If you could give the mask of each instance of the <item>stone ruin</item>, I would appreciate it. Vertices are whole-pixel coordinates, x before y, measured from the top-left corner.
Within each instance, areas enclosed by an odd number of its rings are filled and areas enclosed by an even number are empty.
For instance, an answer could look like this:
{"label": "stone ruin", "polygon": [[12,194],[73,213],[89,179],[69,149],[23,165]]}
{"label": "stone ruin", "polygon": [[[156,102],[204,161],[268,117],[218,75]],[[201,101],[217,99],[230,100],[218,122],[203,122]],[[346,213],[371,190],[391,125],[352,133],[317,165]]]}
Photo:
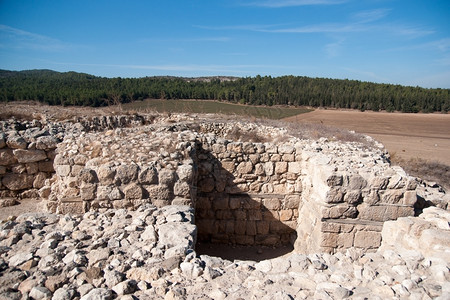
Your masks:
{"label": "stone ruin", "polygon": [[[43,129],[33,130],[28,142],[19,134],[11,132],[3,133],[0,140],[1,190],[7,195],[25,191],[25,195],[34,193],[45,199],[48,211],[63,213],[80,213],[111,208],[125,208],[136,209],[147,202],[161,208],[168,205],[185,205],[195,208],[195,223],[198,227],[198,241],[242,245],[262,245],[271,246],[289,244],[299,253],[332,252],[340,251],[353,247],[367,250],[379,248],[381,241],[381,231],[384,222],[414,215],[421,202],[417,192],[418,181],[399,168],[390,166],[385,151],[376,147],[369,148],[356,143],[345,143],[321,139],[317,141],[303,140],[288,136],[282,129],[240,122],[195,122],[188,120],[163,124],[151,118],[104,117],[53,130],[57,135]],[[274,139],[284,135],[284,142],[257,142],[233,141],[231,134],[237,130],[244,132],[252,131],[257,136]]]}

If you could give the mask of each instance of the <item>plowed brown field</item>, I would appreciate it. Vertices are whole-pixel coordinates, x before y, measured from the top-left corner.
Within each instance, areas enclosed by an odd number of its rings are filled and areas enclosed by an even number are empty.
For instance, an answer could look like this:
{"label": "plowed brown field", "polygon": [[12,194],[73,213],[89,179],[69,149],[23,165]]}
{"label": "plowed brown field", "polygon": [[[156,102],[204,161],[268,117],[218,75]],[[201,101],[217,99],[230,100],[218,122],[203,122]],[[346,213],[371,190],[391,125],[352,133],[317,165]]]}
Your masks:
{"label": "plowed brown field", "polygon": [[317,123],[346,129],[369,135],[384,144],[389,153],[394,154],[404,159],[420,158],[430,161],[434,161],[450,165],[450,114],[412,114],[396,113],[374,112],[367,112],[340,110],[319,109],[312,112],[291,117],[284,120],[295,122]]}

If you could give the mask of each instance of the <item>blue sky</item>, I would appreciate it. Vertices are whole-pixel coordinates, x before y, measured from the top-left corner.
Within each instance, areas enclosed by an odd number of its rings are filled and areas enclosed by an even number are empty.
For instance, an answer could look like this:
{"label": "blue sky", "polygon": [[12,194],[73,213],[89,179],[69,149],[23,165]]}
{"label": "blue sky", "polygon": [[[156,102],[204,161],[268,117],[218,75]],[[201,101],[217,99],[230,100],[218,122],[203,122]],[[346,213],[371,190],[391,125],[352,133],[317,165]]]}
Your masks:
{"label": "blue sky", "polygon": [[450,0],[440,0],[223,0],[149,1],[117,0],[0,0],[0,68],[12,70],[39,69],[45,68],[60,71],[74,71],[109,77],[138,77],[159,75],[188,76],[232,75],[241,76],[269,75],[274,76],[289,75],[349,79],[427,87],[450,88]]}

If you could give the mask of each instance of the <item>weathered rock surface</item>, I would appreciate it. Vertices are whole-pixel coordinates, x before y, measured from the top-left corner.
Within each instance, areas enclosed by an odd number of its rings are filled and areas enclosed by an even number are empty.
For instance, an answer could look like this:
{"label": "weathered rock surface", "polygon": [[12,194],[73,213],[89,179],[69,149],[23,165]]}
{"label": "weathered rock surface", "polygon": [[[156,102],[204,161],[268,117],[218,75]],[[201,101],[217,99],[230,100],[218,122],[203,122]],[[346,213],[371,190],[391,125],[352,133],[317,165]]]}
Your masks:
{"label": "weathered rock surface", "polygon": [[[450,278],[448,254],[450,250],[447,238],[450,213],[439,208],[427,208],[419,218],[408,217],[385,223],[382,246],[377,252],[366,253],[354,248],[334,254],[306,254],[291,253],[278,258],[258,262],[250,261],[230,261],[205,255],[197,256],[193,248],[196,232],[193,223],[193,210],[186,206],[169,206],[159,209],[151,205],[144,205],[135,211],[109,209],[102,213],[89,212],[79,216],[29,213],[0,225],[0,298],[19,299],[26,297],[34,299],[114,299],[124,297],[132,299],[367,299],[445,299],[450,291]],[[441,243],[422,243],[421,239],[427,237],[427,229],[436,232],[430,237],[438,239]],[[183,245],[182,249],[172,250],[178,245]]]}

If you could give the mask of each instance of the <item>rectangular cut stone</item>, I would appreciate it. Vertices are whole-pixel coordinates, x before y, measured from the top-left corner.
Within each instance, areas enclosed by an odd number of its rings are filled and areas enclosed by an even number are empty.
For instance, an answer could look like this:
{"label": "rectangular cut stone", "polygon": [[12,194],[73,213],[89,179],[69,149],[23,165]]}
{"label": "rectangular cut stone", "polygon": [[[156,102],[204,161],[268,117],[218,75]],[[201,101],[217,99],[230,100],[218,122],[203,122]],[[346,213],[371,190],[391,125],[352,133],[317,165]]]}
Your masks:
{"label": "rectangular cut stone", "polygon": [[337,236],[337,247],[340,248],[348,248],[353,247],[354,239],[354,233],[353,233],[349,232],[351,233],[339,233]]}
{"label": "rectangular cut stone", "polygon": [[13,151],[14,155],[17,159],[19,163],[25,163],[36,162],[41,161],[47,159],[47,155],[45,151],[41,150],[31,150],[17,149]]}
{"label": "rectangular cut stone", "polygon": [[381,233],[379,232],[367,231],[357,231],[355,235],[354,242],[354,246],[358,248],[370,249],[379,247],[381,244]]}
{"label": "rectangular cut stone", "polygon": [[255,239],[254,236],[244,235],[237,235],[235,236],[236,242],[237,244],[242,245],[253,245],[255,243]]}
{"label": "rectangular cut stone", "polygon": [[293,211],[289,209],[285,210],[280,210],[279,214],[280,218],[280,221],[287,221],[291,220],[291,219],[293,215]]}
{"label": "rectangular cut stone", "polygon": [[275,165],[275,173],[278,174],[283,174],[287,172],[288,166],[287,162],[276,162]]}
{"label": "rectangular cut stone", "polygon": [[256,226],[256,222],[254,221],[247,221],[246,226],[246,234],[249,235],[256,235],[257,233]]}
{"label": "rectangular cut stone", "polygon": [[262,220],[262,214],[261,210],[257,209],[252,209],[254,210],[249,210],[248,213],[248,220]]}
{"label": "rectangular cut stone", "polygon": [[283,154],[282,156],[282,160],[286,162],[291,162],[295,161],[295,155],[293,154]]}
{"label": "rectangular cut stone", "polygon": [[323,247],[333,247],[333,248],[337,247],[338,235],[339,234],[333,233],[322,233],[321,236],[320,246]]}
{"label": "rectangular cut stone", "polygon": [[322,226],[321,231],[324,232],[335,233],[339,233],[341,225],[336,223],[326,222],[322,222]]}
{"label": "rectangular cut stone", "polygon": [[301,195],[287,195],[285,199],[282,202],[282,207],[285,209],[298,209],[300,204],[301,199]]}
{"label": "rectangular cut stone", "polygon": [[302,173],[301,172],[301,163],[299,162],[289,162],[288,165],[288,172],[298,174]]}
{"label": "rectangular cut stone", "polygon": [[237,210],[233,211],[234,218],[237,220],[245,220],[247,219],[247,215],[245,210]]}
{"label": "rectangular cut stone", "polygon": [[256,226],[257,234],[268,234],[270,229],[270,222],[266,221],[256,221]]}
{"label": "rectangular cut stone", "polygon": [[415,190],[413,191],[406,191],[403,196],[402,204],[407,205],[414,206],[414,205],[417,201],[417,194]]}
{"label": "rectangular cut stone", "polygon": [[268,209],[271,210],[279,210],[281,207],[281,201],[278,199],[264,199],[263,202],[263,206]]}
{"label": "rectangular cut stone", "polygon": [[267,246],[271,245],[275,245],[279,244],[280,240],[280,239],[279,235],[269,234],[267,235],[257,235],[255,238],[255,243],[261,245],[267,245]]}

